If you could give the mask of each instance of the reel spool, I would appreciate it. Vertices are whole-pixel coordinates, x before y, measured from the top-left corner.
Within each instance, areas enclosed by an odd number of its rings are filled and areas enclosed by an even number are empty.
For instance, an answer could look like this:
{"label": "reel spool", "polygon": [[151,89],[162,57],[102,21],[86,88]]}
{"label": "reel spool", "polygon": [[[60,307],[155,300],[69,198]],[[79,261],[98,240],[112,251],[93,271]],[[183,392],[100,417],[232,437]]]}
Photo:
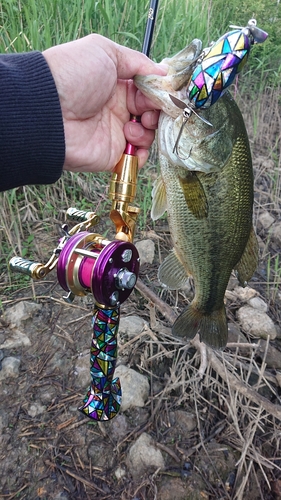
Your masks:
{"label": "reel spool", "polygon": [[82,296],[92,292],[96,302],[106,307],[118,307],[127,299],[135,285],[139,271],[139,255],[134,245],[129,242],[103,240],[101,235],[85,232],[78,233],[71,237],[64,245],[60,253],[57,264],[57,274],[58,280],[62,288],[68,292],[67,300],[72,301],[75,295]]}

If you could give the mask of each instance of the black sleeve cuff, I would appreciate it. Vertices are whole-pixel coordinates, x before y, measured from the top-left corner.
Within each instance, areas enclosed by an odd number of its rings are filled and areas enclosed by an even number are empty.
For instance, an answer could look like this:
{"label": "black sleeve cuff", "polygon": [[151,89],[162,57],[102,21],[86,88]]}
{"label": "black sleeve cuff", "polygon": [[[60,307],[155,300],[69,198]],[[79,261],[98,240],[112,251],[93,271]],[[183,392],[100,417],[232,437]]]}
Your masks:
{"label": "black sleeve cuff", "polygon": [[54,80],[48,65],[43,55],[38,51],[22,54],[0,55],[0,191],[28,184],[47,184],[55,182],[61,175],[65,154],[64,128],[62,114],[58,95]]}

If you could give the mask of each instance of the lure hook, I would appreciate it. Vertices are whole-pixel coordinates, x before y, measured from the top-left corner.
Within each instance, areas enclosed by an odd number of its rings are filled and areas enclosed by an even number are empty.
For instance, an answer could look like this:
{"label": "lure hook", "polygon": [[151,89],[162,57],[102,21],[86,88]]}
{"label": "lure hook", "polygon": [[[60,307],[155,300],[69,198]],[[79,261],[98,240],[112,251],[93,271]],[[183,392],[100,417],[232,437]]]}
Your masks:
{"label": "lure hook", "polygon": [[208,121],[204,118],[199,115],[193,108],[194,107],[189,106],[183,101],[177,98],[171,94],[169,94],[169,96],[173,103],[179,108],[183,110],[182,114],[183,120],[182,124],[179,131],[173,150],[173,153],[176,152],[177,156],[181,159],[178,152],[178,146],[184,127],[186,124],[191,115],[191,113],[193,113],[202,121],[208,125],[212,127],[213,125]]}

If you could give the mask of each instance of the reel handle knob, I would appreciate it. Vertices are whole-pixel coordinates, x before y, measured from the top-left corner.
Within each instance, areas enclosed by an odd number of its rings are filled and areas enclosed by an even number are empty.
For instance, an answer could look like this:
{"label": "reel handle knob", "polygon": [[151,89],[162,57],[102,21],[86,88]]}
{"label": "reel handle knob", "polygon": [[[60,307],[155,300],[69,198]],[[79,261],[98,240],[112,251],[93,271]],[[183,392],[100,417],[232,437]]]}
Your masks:
{"label": "reel handle knob", "polygon": [[34,279],[39,279],[44,278],[46,274],[46,270],[44,268],[43,264],[19,257],[14,257],[10,260],[9,265],[9,267],[12,272],[18,272],[22,274],[26,275]]}

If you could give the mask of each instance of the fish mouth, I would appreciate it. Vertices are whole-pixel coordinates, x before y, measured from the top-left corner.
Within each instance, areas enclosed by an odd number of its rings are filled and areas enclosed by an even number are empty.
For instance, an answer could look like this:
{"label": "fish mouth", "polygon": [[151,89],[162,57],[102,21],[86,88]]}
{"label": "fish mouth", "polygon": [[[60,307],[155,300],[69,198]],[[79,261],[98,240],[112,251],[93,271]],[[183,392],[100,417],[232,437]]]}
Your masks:
{"label": "fish mouth", "polygon": [[171,58],[164,59],[162,62],[168,66],[168,72],[166,76],[152,75],[139,75],[135,76],[134,81],[136,87],[160,109],[173,118],[177,118],[182,112],[172,101],[169,94],[183,101],[188,105],[187,92],[187,87],[195,66],[202,51],[202,42],[195,38],[187,47]]}

